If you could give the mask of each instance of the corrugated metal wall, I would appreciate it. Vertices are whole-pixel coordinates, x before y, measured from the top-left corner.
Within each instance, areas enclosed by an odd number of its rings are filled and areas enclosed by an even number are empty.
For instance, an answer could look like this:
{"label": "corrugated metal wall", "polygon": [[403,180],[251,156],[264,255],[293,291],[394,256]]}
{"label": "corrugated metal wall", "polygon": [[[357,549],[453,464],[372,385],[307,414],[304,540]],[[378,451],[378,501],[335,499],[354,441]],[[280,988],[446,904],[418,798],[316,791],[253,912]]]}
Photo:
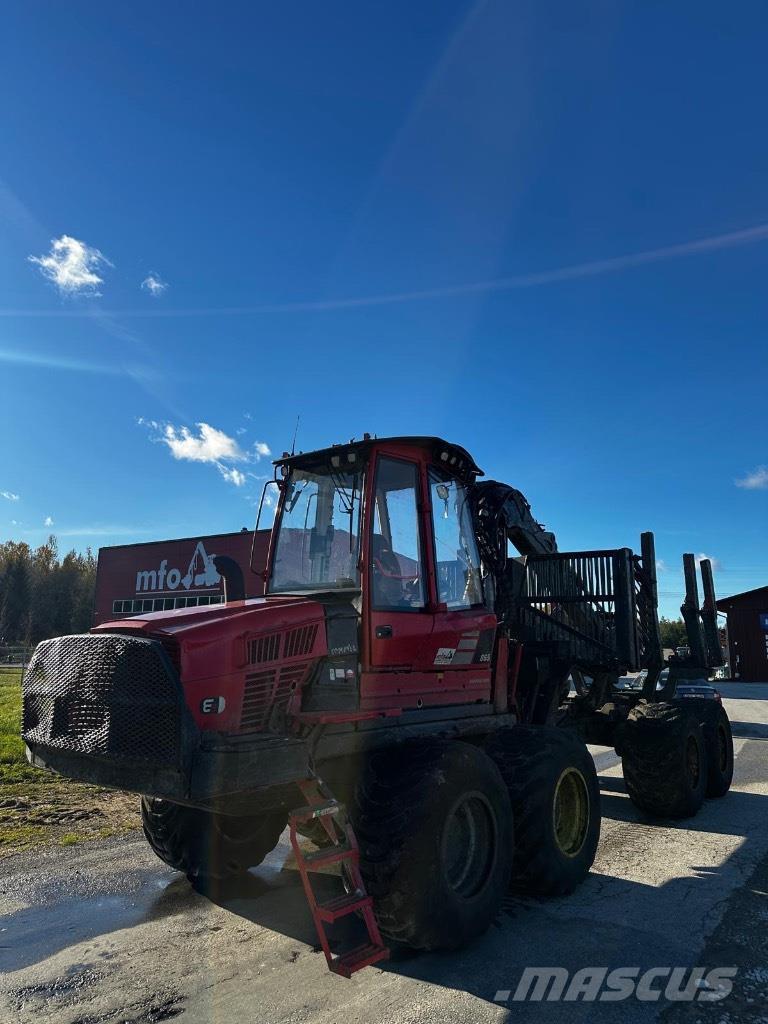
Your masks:
{"label": "corrugated metal wall", "polygon": [[732,675],[743,681],[760,682],[768,682],[768,586],[755,591],[718,601],[718,608],[727,614],[730,662]]}

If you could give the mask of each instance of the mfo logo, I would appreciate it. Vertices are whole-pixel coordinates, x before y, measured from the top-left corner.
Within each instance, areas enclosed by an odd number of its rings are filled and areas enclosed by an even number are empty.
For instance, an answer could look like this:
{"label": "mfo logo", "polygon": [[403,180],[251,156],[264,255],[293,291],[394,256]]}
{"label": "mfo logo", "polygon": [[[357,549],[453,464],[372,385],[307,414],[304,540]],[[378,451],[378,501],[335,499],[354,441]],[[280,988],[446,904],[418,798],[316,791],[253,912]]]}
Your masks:
{"label": "mfo logo", "polygon": [[138,570],[136,577],[136,593],[168,590],[173,591],[181,586],[188,591],[192,587],[213,587],[219,584],[221,578],[214,565],[215,554],[208,555],[201,540],[196,547],[186,572],[183,576],[181,570],[177,568],[168,569],[168,560],[163,558],[157,570]]}

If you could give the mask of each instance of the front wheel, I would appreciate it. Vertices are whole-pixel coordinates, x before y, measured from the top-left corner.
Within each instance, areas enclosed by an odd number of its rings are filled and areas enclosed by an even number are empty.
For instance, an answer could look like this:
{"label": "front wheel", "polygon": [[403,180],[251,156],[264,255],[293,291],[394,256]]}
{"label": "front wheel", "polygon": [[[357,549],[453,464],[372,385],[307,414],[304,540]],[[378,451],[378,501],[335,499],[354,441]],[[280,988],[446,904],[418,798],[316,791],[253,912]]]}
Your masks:
{"label": "front wheel", "polygon": [[272,812],[256,816],[233,816],[187,807],[164,799],[143,797],[141,801],[142,826],[145,836],[156,855],[171,867],[184,873],[196,885],[203,888],[211,881],[220,881],[245,873],[249,868],[257,865],[274,849],[285,826],[287,815],[283,812]]}
{"label": "front wheel", "polygon": [[482,751],[468,743],[456,742],[407,744],[371,756],[356,791],[353,822],[360,849],[361,870],[382,934],[393,943],[423,950],[457,949],[485,931],[497,914],[508,886],[513,852],[512,814],[506,789],[496,767]]}

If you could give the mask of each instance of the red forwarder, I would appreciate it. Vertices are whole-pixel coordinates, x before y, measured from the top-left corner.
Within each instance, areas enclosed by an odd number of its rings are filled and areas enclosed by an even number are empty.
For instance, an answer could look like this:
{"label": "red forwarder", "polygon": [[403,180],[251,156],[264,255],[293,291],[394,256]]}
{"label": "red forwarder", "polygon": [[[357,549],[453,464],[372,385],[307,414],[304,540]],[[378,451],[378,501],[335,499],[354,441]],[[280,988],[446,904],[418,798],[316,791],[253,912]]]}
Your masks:
{"label": "red forwarder", "polygon": [[[465,448],[436,437],[371,438],[278,459],[274,468],[278,505],[267,557],[253,560],[266,583],[266,595],[245,600],[253,575],[219,552],[212,566],[225,577],[227,601],[220,606],[146,612],[39,644],[23,680],[23,735],[31,762],[71,778],[141,793],[144,834],[159,857],[208,893],[243,876],[275,848],[285,825],[328,967],[344,977],[387,956],[383,940],[421,950],[456,949],[491,926],[511,880],[518,891],[562,897],[587,876],[595,857],[600,831],[600,787],[586,742],[618,748],[629,799],[654,818],[692,816],[709,797],[724,796],[732,781],[733,747],[727,713],[715,700],[661,699],[656,687],[662,668],[653,535],[642,534],[640,556],[626,548],[560,553],[554,535],[536,521],[525,497],[511,485],[487,481]],[[193,540],[175,560],[153,544],[151,561],[134,568],[132,602],[207,596],[216,588],[207,545]],[[686,553],[684,617],[692,660],[669,665],[670,686],[721,664],[711,563],[701,560],[705,604],[699,606],[695,558]],[[363,942],[338,948],[343,936],[325,930],[344,916]],[[333,865],[340,874],[333,894],[320,891],[316,874]],[[621,690],[621,675],[647,668],[642,691]]]}
{"label": "red forwarder", "polygon": [[262,577],[250,571],[251,547],[254,542],[255,565],[265,564],[270,531],[253,532],[245,530],[237,532],[100,548],[98,560],[94,625],[137,614],[222,603],[224,599],[223,581],[214,564],[216,556],[228,556],[241,567],[248,597],[261,596],[264,590]]}

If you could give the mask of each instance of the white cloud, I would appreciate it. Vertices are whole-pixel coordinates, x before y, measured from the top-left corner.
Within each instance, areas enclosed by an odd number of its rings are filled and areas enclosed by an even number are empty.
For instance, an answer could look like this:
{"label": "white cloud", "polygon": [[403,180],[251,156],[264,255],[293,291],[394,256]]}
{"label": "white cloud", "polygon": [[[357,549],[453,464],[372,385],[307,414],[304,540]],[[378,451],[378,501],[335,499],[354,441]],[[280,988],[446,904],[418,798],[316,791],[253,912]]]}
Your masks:
{"label": "white cloud", "polygon": [[16,494],[12,492],[3,490],[4,491],[0,491],[0,496],[10,501],[15,502],[20,500],[20,495]]}
{"label": "white cloud", "polygon": [[716,557],[703,553],[699,553],[695,558],[696,565],[700,566],[702,560],[709,559],[713,570],[718,570],[722,568],[722,563]]}
{"label": "white cloud", "polygon": [[168,283],[163,280],[159,275],[154,272],[150,272],[146,278],[141,283],[141,288],[149,292],[154,297],[158,297],[164,293],[168,287]]}
{"label": "white cloud", "polygon": [[28,260],[39,266],[42,274],[49,280],[54,283],[61,293],[69,295],[81,294],[95,296],[99,296],[98,286],[104,282],[98,272],[103,265],[112,266],[108,259],[97,249],[68,235],[62,235],[59,239],[51,239],[51,249],[48,255],[37,257],[29,255]]}
{"label": "white cloud", "polygon": [[768,466],[760,465],[744,477],[734,480],[736,486],[745,489],[768,489]]}
{"label": "white cloud", "polygon": [[168,447],[175,459],[217,464],[220,461],[245,461],[247,457],[234,438],[204,422],[196,424],[199,432],[196,436],[185,425],[177,428],[170,424],[165,425],[161,439]]}
{"label": "white cloud", "polygon": [[234,467],[229,468],[217,462],[217,467],[225,480],[239,487],[244,485],[246,481],[246,475]]}
{"label": "white cloud", "polygon": [[656,561],[656,568],[657,572],[662,573],[667,571],[667,566],[664,560],[660,559]]}
{"label": "white cloud", "polygon": [[51,516],[47,516],[44,521],[44,526],[47,527],[51,527],[55,524]]}
{"label": "white cloud", "polygon": [[204,422],[196,423],[194,431],[185,425],[179,426],[139,417],[138,424],[148,428],[154,432],[153,440],[166,444],[174,459],[208,464],[216,467],[223,479],[237,487],[244,487],[250,474],[238,469],[235,464],[253,464],[271,453],[265,442],[256,442],[252,449],[246,451],[242,449],[235,438]]}

